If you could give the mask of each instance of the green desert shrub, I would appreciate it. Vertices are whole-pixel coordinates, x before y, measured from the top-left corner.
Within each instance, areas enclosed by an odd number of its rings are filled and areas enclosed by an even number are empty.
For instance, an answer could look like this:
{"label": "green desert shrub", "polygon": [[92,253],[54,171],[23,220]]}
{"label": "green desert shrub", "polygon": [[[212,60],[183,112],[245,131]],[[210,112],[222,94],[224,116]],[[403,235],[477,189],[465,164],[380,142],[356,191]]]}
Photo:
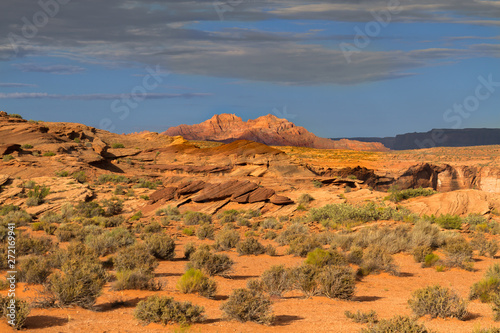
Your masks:
{"label": "green desert shrub", "polygon": [[420,263],[424,263],[425,261],[426,256],[427,256],[430,254],[432,254],[432,248],[429,247],[425,245],[415,247],[412,251],[412,254],[415,261],[415,262]]}
{"label": "green desert shrub", "polygon": [[196,231],[196,235],[200,240],[209,239],[214,239],[215,231],[215,229],[213,225],[209,224],[202,224]]}
{"label": "green desert shrub", "polygon": [[384,271],[396,276],[399,275],[398,267],[394,262],[394,260],[392,256],[386,248],[382,246],[373,245],[368,247],[364,252],[363,258],[360,267],[363,274],[366,275],[373,273],[378,273]]}
{"label": "green desert shrub", "polygon": [[459,216],[455,215],[446,214],[440,216],[435,219],[436,224],[440,226],[445,229],[461,229],[462,221],[462,220]]}
{"label": "green desert shrub", "polygon": [[358,246],[351,246],[351,247],[348,254],[347,255],[347,261],[350,263],[357,265],[361,265],[363,261],[363,259],[364,253],[362,248]]}
{"label": "green desert shrub", "polygon": [[168,260],[172,260],[175,255],[175,242],[169,235],[165,234],[150,234],[145,239],[145,243],[148,249],[153,256],[159,259]]}
{"label": "green desert shrub", "polygon": [[158,222],[154,221],[152,221],[152,222],[146,225],[142,230],[142,232],[148,234],[155,233],[159,233],[162,231],[162,227]]}
{"label": "green desert shrub", "polygon": [[371,310],[367,312],[363,312],[359,310],[356,312],[345,311],[345,316],[350,319],[354,322],[363,324],[368,323],[372,324],[378,322],[378,318],[377,313],[373,310]]}
{"label": "green desert shrub", "polygon": [[33,189],[29,190],[27,194],[28,198],[26,202],[27,207],[28,206],[37,206],[43,203],[45,198],[50,192],[50,188],[45,186],[40,187],[39,185],[35,185]]}
{"label": "green desert shrub", "polygon": [[185,244],[183,249],[184,257],[189,260],[192,253],[193,254],[196,250],[196,245],[192,242],[190,242]]}
{"label": "green desert shrub", "polygon": [[154,323],[161,323],[165,325],[172,323],[179,323],[185,325],[200,322],[204,320],[204,308],[194,305],[189,302],[179,302],[170,297],[153,295],[138,303],[134,312],[134,317],[145,324]]}
{"label": "green desert shrub", "polygon": [[125,146],[121,143],[114,143],[110,146],[115,149],[125,148]]}
{"label": "green desert shrub", "polygon": [[467,306],[467,302],[461,298],[455,291],[438,285],[434,285],[419,289],[413,292],[411,299],[408,301],[409,307],[418,318],[429,314],[433,319],[438,317],[443,318],[453,317],[464,321],[468,315]]}
{"label": "green desert shrub", "polygon": [[165,216],[170,218],[170,219],[178,221],[181,217],[181,214],[178,208],[174,206],[168,206],[165,208],[159,209],[154,213],[158,216]]}
{"label": "green desert shrub", "polygon": [[321,248],[322,246],[316,236],[312,235],[303,235],[295,237],[290,243],[290,246],[287,253],[302,257],[306,257],[308,253],[312,251],[317,248]]}
{"label": "green desert shrub", "polygon": [[478,251],[480,256],[484,256],[487,255],[492,258],[496,255],[499,249],[498,243],[495,239],[488,240],[483,233],[475,233],[470,242],[470,246],[471,245],[473,249]]}
{"label": "green desert shrub", "polygon": [[486,273],[480,281],[472,285],[469,296],[470,300],[478,299],[482,302],[490,302],[493,296],[500,293],[500,264],[496,263],[487,269]]}
{"label": "green desert shrub", "polygon": [[282,228],[282,224],[278,222],[275,218],[268,218],[266,219],[260,223],[261,228],[263,229],[267,229],[278,230]]}
{"label": "green desert shrub", "polygon": [[98,235],[88,235],[85,240],[85,244],[90,248],[94,250],[98,255],[103,256],[114,253],[120,249],[128,246],[134,244],[135,238],[129,231],[123,228],[115,228],[115,229],[102,233]]}
{"label": "green desert shrub", "polygon": [[263,272],[260,279],[262,283],[263,290],[269,293],[269,295],[281,297],[283,293],[291,289],[291,270],[286,268],[282,265],[276,265]]}
{"label": "green desert shrub", "polygon": [[274,316],[272,310],[272,303],[270,299],[260,293],[246,289],[234,289],[226,302],[222,304],[221,309],[224,313],[225,317],[242,322],[252,321],[260,324],[264,324],[268,325],[272,323]]}
{"label": "green desert shrub", "polygon": [[492,309],[493,313],[493,317],[494,321],[500,321],[500,293],[496,293],[491,297]]}
{"label": "green desert shrub", "polygon": [[300,237],[301,237],[308,234],[309,232],[308,228],[305,225],[297,223],[293,223],[280,233],[276,239],[277,242],[281,245],[289,245],[295,238]]}
{"label": "green desert shrub", "polygon": [[45,283],[52,270],[49,261],[45,257],[41,256],[29,256],[20,260],[19,265],[17,268],[18,270],[17,278],[19,282],[25,282],[29,284],[41,284]]}
{"label": "green desert shrub", "polygon": [[201,246],[192,253],[189,257],[188,269],[191,268],[199,269],[210,276],[215,275],[219,275],[228,273],[231,269],[234,263],[227,255],[221,254],[217,254],[211,253],[209,246]]}
{"label": "green desert shrub", "polygon": [[321,271],[321,268],[313,265],[303,264],[303,265],[290,269],[290,283],[292,284],[292,288],[300,291],[307,297],[318,295],[320,291],[320,285],[319,287],[318,277]]}
{"label": "green desert shrub", "polygon": [[346,265],[347,261],[345,257],[335,249],[331,250],[325,250],[321,248],[317,248],[307,254],[307,258],[305,262],[306,264],[313,265],[318,267],[322,267],[330,265]]}
{"label": "green desert shrub", "polygon": [[49,276],[47,287],[50,292],[54,296],[54,300],[58,302],[59,306],[69,306],[73,305],[80,306],[84,308],[91,308],[100,294],[107,279],[107,274],[104,269],[102,264],[96,254],[87,248],[82,244],[78,244],[68,248],[61,266],[61,272],[56,272]]}
{"label": "green desert shrub", "polygon": [[114,184],[121,183],[129,183],[130,181],[128,178],[122,175],[108,174],[103,174],[99,176],[97,182],[99,184],[103,184],[109,182],[116,183]]}
{"label": "green desert shrub", "polygon": [[473,270],[473,259],[472,261],[473,250],[469,243],[461,236],[456,236],[458,237],[453,237],[446,240],[446,244],[443,249],[446,255],[446,265],[449,267],[459,267],[468,270]]}
{"label": "green desert shrub", "polygon": [[51,238],[47,237],[31,237],[27,235],[22,234],[17,237],[16,246],[16,255],[19,256],[32,254],[37,255],[42,255],[48,252],[53,249],[54,245]]}
{"label": "green desert shrub", "polygon": [[321,294],[329,298],[336,298],[346,300],[351,299],[355,292],[355,275],[352,269],[348,266],[327,266],[319,273],[318,278],[319,285]]}
{"label": "green desert shrub", "polygon": [[123,211],[123,200],[116,198],[112,198],[110,199],[106,199],[101,202],[104,209],[104,214],[107,216],[111,216],[119,214]]}
{"label": "green desert shrub", "polygon": [[177,284],[177,288],[184,293],[197,293],[203,297],[212,298],[215,294],[217,289],[217,285],[215,281],[204,275],[201,270],[190,268],[182,275]]}
{"label": "green desert shrub", "polygon": [[306,193],[305,194],[301,194],[297,200],[297,203],[304,206],[308,204],[314,200],[315,200],[312,196]]}
{"label": "green desert shrub", "polygon": [[69,241],[78,237],[81,232],[82,228],[82,226],[78,224],[74,223],[62,223],[57,229],[54,233],[54,234],[60,242],[65,242]]}
{"label": "green desert shrub", "polygon": [[257,239],[250,237],[244,240],[239,242],[236,247],[236,249],[239,255],[258,255],[262,254],[266,252],[266,249]]}
{"label": "green desert shrub", "polygon": [[216,234],[214,247],[218,250],[229,250],[236,247],[236,246],[240,240],[240,237],[237,231],[233,229],[228,228],[224,228]]}
{"label": "green desert shrub", "polygon": [[136,244],[131,246],[126,247],[120,250],[113,259],[114,266],[117,271],[136,270],[152,273],[158,265],[158,263],[145,244]]}
{"label": "green desert shrub", "polygon": [[218,214],[217,217],[218,218],[220,223],[222,224],[236,222],[239,216],[240,216],[240,212],[237,210],[232,209],[230,210],[226,210]]}
{"label": "green desert shrub", "polygon": [[197,225],[205,223],[211,223],[212,219],[210,215],[199,212],[188,211],[183,214],[184,224],[185,225]]}
{"label": "green desert shrub", "polygon": [[361,330],[360,333],[412,333],[433,333],[433,331],[427,329],[423,324],[419,324],[416,319],[412,318],[408,316],[396,316],[390,319],[384,319],[373,325],[371,325],[367,328]]}
{"label": "green desert shrub", "polygon": [[425,196],[430,196],[437,193],[437,192],[432,189],[423,188],[419,188],[402,190],[399,190],[395,188],[389,189],[390,195],[385,198],[387,200],[393,201],[393,202],[397,203],[401,201],[406,200],[410,198]]}
{"label": "green desert shrub", "polygon": [[30,312],[30,307],[28,302],[24,300],[17,298],[13,298],[6,296],[4,297],[0,295],[0,311],[1,317],[6,318],[8,324],[13,326],[16,330],[20,330],[24,325],[27,318]]}
{"label": "green desert shrub", "polygon": [[80,183],[85,183],[87,181],[87,177],[85,173],[85,171],[78,171],[76,172],[75,172],[71,175],[72,177],[73,178]]}
{"label": "green desert shrub", "polygon": [[72,215],[81,217],[90,218],[104,215],[105,213],[104,209],[99,205],[99,203],[93,201],[87,202],[82,201],[84,202],[79,202],[73,209]]}
{"label": "green desert shrub", "polygon": [[150,272],[142,271],[138,269],[132,270],[121,270],[116,273],[116,280],[112,286],[114,290],[144,290],[157,291],[162,289],[162,285],[154,279],[154,274]]}

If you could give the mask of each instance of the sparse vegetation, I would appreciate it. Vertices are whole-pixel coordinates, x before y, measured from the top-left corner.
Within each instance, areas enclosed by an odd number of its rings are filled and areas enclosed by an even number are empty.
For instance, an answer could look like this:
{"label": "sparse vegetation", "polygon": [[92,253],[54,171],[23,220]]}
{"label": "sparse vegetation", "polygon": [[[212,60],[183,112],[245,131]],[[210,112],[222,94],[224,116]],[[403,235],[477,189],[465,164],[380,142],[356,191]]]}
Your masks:
{"label": "sparse vegetation", "polygon": [[437,192],[432,189],[416,188],[414,189],[412,188],[404,190],[400,190],[396,187],[392,187],[389,191],[390,195],[385,198],[385,200],[389,200],[394,202],[397,203],[401,201],[416,197],[425,196],[430,196],[437,193]]}
{"label": "sparse vegetation", "polygon": [[272,311],[272,303],[269,298],[257,292],[246,289],[235,289],[229,297],[229,298],[226,302],[222,304],[221,309],[227,318],[243,322],[251,321],[256,323],[270,325],[274,318]]}
{"label": "sparse vegetation", "polygon": [[151,296],[146,299],[138,303],[134,312],[134,317],[145,324],[154,323],[161,323],[166,325],[172,322],[185,325],[200,322],[204,319],[204,308],[194,305],[189,302],[180,302],[176,301],[172,298],[164,296]]}
{"label": "sparse vegetation", "polygon": [[202,271],[197,269],[192,268],[187,270],[185,274],[181,277],[177,284],[177,288],[184,293],[197,293],[204,297],[211,298],[215,295],[217,288],[216,282],[204,275]]}
{"label": "sparse vegetation", "polygon": [[429,315],[433,318],[445,318],[452,317],[463,321],[468,315],[467,306],[467,302],[459,297],[457,293],[447,288],[436,285],[416,290],[412,295],[412,297],[408,302],[410,308],[416,316],[421,317],[425,315]]}

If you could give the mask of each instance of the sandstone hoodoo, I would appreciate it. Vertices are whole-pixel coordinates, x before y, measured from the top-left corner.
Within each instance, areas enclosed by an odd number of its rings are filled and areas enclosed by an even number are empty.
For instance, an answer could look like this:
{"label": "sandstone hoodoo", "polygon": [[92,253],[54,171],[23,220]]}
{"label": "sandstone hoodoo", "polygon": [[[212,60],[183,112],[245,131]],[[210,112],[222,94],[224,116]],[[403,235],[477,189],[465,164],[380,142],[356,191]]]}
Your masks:
{"label": "sandstone hoodoo", "polygon": [[285,119],[280,119],[273,115],[269,115],[245,121],[233,114],[223,114],[219,115],[215,115],[210,119],[199,124],[191,125],[181,125],[170,128],[162,134],[170,136],[175,136],[179,135],[188,140],[203,140],[223,142],[227,143],[242,139],[254,141],[273,146],[292,146],[325,149],[347,149],[369,151],[384,151],[388,149],[380,143],[364,142],[352,140],[340,140],[336,141],[329,139],[318,137],[301,126],[297,126],[293,123]]}

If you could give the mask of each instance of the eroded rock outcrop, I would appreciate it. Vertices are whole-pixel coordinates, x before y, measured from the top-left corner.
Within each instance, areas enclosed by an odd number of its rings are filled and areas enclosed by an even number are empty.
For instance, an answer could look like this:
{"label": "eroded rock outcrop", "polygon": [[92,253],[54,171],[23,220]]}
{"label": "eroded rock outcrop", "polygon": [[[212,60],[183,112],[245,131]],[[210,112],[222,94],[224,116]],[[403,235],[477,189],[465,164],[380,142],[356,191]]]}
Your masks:
{"label": "eroded rock outcrop", "polygon": [[243,139],[263,143],[267,145],[282,146],[291,146],[317,148],[324,149],[347,149],[373,151],[383,151],[388,149],[380,143],[374,143],[349,140],[344,140],[334,141],[330,139],[321,138],[308,131],[303,127],[297,126],[288,120],[278,118],[272,115],[268,115],[255,119],[251,119],[245,122],[238,116],[231,114],[214,115],[212,118],[199,124],[191,125],[181,125],[172,127],[163,133],[170,136],[179,135],[189,140],[204,140],[224,142],[231,142]]}

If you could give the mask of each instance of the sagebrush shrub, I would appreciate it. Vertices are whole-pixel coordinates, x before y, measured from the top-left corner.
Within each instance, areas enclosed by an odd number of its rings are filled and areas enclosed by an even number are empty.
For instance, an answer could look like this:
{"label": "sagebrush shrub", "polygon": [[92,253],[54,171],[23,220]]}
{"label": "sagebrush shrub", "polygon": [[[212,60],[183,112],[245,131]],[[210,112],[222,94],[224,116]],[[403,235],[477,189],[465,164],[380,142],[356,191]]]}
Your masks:
{"label": "sagebrush shrub", "polygon": [[209,239],[214,239],[215,231],[215,229],[213,225],[209,224],[202,224],[196,231],[196,235],[200,240]]}
{"label": "sagebrush shrub", "polygon": [[320,289],[318,279],[318,277],[321,271],[321,268],[313,265],[303,264],[303,265],[290,269],[290,281],[292,285],[292,288],[301,291],[306,297],[310,297],[319,294]]}
{"label": "sagebrush shrub", "polygon": [[199,212],[188,211],[183,214],[184,222],[185,225],[196,225],[206,223],[211,223],[212,219],[210,215]]}
{"label": "sagebrush shrub", "polygon": [[104,269],[102,264],[96,254],[87,248],[82,244],[77,244],[69,247],[61,266],[61,273],[57,272],[49,276],[47,288],[53,294],[56,301],[62,306],[76,305],[85,308],[91,308],[100,294],[107,279],[107,274]]}
{"label": "sagebrush shrub", "polygon": [[319,267],[323,267],[329,265],[346,265],[347,261],[345,257],[335,249],[328,250],[328,251],[321,248],[317,248],[307,254],[307,258],[305,262],[307,264],[313,265]]}
{"label": "sagebrush shrub", "polygon": [[432,333],[433,331],[427,329],[424,325],[417,323],[417,320],[408,316],[396,316],[390,319],[385,319],[381,320],[377,323],[365,329],[361,329],[361,333],[424,333]]}
{"label": "sagebrush shrub", "polygon": [[226,302],[222,304],[221,309],[227,318],[236,320],[242,322],[252,321],[260,324],[264,324],[268,325],[271,324],[274,318],[272,311],[272,303],[269,298],[257,292],[246,289],[235,289],[229,297],[229,298]]}
{"label": "sagebrush shrub", "polygon": [[229,250],[236,247],[236,246],[240,240],[240,237],[237,231],[232,229],[227,228],[220,230],[215,237],[215,243],[214,245],[216,249],[221,250]]}
{"label": "sagebrush shrub", "polygon": [[146,237],[144,242],[146,246],[150,252],[153,256],[159,259],[168,260],[172,260],[175,255],[175,242],[169,235],[165,234],[151,234]]}
{"label": "sagebrush shrub", "polygon": [[182,275],[177,284],[177,288],[184,293],[197,293],[203,297],[212,298],[215,294],[217,289],[217,285],[215,281],[205,276],[201,270],[190,268]]}
{"label": "sagebrush shrub", "polygon": [[367,275],[371,273],[378,273],[384,271],[396,276],[399,275],[398,267],[397,267],[391,254],[384,247],[380,246],[369,246],[364,252],[363,259],[360,267],[364,275]]}
{"label": "sagebrush shrub", "polygon": [[416,316],[421,317],[429,314],[433,319],[438,317],[443,318],[453,317],[463,321],[468,315],[467,306],[467,302],[461,298],[455,291],[438,285],[434,285],[419,289],[413,292],[411,299],[408,302],[409,306]]}
{"label": "sagebrush shrub", "polygon": [[462,237],[454,237],[447,239],[446,244],[444,247],[444,251],[447,257],[446,262],[447,266],[452,267],[459,267],[468,270],[472,269],[473,262],[472,258],[473,250],[469,243]]}
{"label": "sagebrush shrub", "polygon": [[436,224],[440,226],[445,229],[461,229],[462,222],[463,222],[460,216],[455,215],[445,214],[446,215],[441,215],[435,219]]}
{"label": "sagebrush shrub", "polygon": [[193,268],[202,270],[206,274],[211,275],[215,275],[226,274],[231,270],[234,263],[227,255],[221,254],[213,254],[207,246],[201,246],[192,253],[189,257],[188,269]]}
{"label": "sagebrush shrub", "polygon": [[204,320],[204,308],[193,304],[189,302],[179,302],[170,297],[162,296],[151,296],[146,299],[138,303],[135,309],[134,314],[135,318],[146,324],[153,323],[161,323],[165,325],[173,322],[185,325],[200,322]]}
{"label": "sagebrush shrub", "polygon": [[345,316],[350,319],[357,323],[363,323],[361,324],[368,323],[374,323],[378,322],[378,318],[377,313],[373,310],[368,311],[370,312],[363,312],[359,310],[356,312],[345,311]]}
{"label": "sagebrush shrub", "polygon": [[51,272],[51,267],[49,261],[45,257],[39,256],[29,256],[20,260],[18,268],[18,273],[17,277],[18,281],[23,282],[30,284],[44,284]]}
{"label": "sagebrush shrub", "polygon": [[251,237],[247,238],[243,241],[241,241],[237,244],[236,249],[239,255],[258,255],[262,254],[266,252],[266,248],[256,239]]}
{"label": "sagebrush shrub", "polygon": [[141,269],[135,269],[131,270],[121,270],[116,273],[116,280],[112,286],[114,290],[145,290],[156,291],[161,290],[162,286],[159,282],[154,279],[154,274],[150,272],[139,270]]}
{"label": "sagebrush shrub", "polygon": [[150,252],[147,247],[143,244],[134,244],[136,245],[129,246],[120,250],[113,259],[114,267],[117,271],[138,270],[144,272],[152,273],[158,265],[158,263],[154,256],[150,254]]}
{"label": "sagebrush shrub", "polygon": [[347,299],[351,299],[355,292],[355,275],[352,269],[348,266],[327,266],[319,273],[318,278],[321,293],[329,298]]}
{"label": "sagebrush shrub", "polygon": [[135,238],[129,231],[123,228],[115,228],[115,229],[108,231],[98,235],[88,235],[85,240],[85,244],[90,248],[94,250],[98,255],[103,256],[114,253],[121,248],[134,244]]}
{"label": "sagebrush shrub", "polygon": [[[13,327],[18,330],[22,328],[30,312],[30,308],[28,302],[24,300],[18,298],[4,297],[0,295],[0,315],[8,320],[13,322]],[[15,318],[11,318],[11,313],[15,313]]]}
{"label": "sagebrush shrub", "polygon": [[308,236],[303,235],[295,237],[290,243],[290,247],[287,253],[302,257],[306,257],[308,253],[312,251],[317,248],[321,248],[322,246],[318,239],[313,235]]}
{"label": "sagebrush shrub", "polygon": [[272,296],[276,296],[281,297],[283,293],[291,289],[292,284],[291,275],[291,271],[282,265],[276,265],[263,272],[260,279],[261,279],[263,285],[264,291],[268,292]]}
{"label": "sagebrush shrub", "polygon": [[500,293],[500,264],[496,263],[489,267],[486,272],[483,278],[478,282],[472,285],[469,296],[469,299],[473,300],[476,299],[480,299],[481,302],[490,302],[493,296]]}

